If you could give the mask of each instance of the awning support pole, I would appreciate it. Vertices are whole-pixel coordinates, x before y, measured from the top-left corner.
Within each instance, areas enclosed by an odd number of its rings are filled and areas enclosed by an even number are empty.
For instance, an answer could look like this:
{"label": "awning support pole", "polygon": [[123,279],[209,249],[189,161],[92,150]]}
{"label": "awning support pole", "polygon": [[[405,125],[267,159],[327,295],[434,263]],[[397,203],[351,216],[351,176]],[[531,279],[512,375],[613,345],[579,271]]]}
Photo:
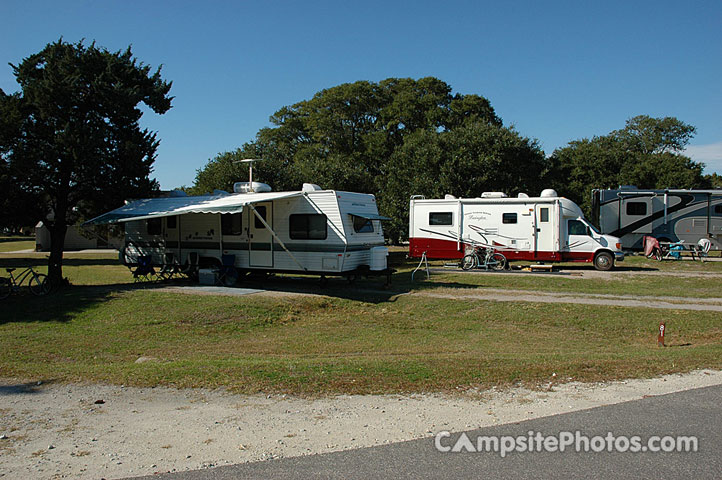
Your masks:
{"label": "awning support pole", "polygon": [[307,270],[288,249],[285,245],[271,228],[253,205],[254,204],[249,203],[248,205],[252,210],[257,218],[259,219],[266,229],[270,232],[272,236],[281,246],[289,255],[298,266],[305,271]]}

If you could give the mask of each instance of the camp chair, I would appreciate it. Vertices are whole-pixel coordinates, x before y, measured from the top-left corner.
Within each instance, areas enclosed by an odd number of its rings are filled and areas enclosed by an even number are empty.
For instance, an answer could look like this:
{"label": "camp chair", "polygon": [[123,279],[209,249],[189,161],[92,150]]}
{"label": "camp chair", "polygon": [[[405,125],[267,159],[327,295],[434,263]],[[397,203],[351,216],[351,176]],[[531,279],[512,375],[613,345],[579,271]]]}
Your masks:
{"label": "camp chair", "polygon": [[199,256],[197,252],[190,252],[188,255],[187,262],[179,271],[179,273],[186,276],[191,279],[196,278],[198,274],[199,264]]}
{"label": "camp chair", "polygon": [[235,255],[222,255],[222,265],[220,269],[218,279],[218,283],[227,286],[231,286],[235,285],[238,279],[238,272],[235,267]]}
{"label": "camp chair", "polygon": [[173,252],[164,254],[164,262],[157,275],[163,280],[168,280],[174,277],[175,275],[180,273],[180,266],[177,262],[173,253]]}
{"label": "camp chair", "polygon": [[711,241],[706,238],[701,238],[696,245],[693,246],[691,250],[692,254],[692,258],[695,259],[695,255],[700,261],[704,261],[703,258],[708,256],[709,251],[711,247]]}
{"label": "camp chair", "polygon": [[155,274],[156,273],[152,263],[152,257],[148,255],[138,256],[138,263],[136,268],[132,271],[135,282],[148,281],[152,281]]}

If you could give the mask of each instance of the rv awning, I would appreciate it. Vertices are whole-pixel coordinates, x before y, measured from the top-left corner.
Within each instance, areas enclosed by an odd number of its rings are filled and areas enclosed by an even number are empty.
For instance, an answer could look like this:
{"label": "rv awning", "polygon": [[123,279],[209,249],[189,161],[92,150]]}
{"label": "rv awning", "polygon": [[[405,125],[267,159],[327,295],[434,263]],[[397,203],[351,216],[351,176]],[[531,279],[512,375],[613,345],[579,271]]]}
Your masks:
{"label": "rv awning", "polygon": [[304,192],[269,192],[267,193],[228,194],[206,196],[173,197],[138,200],[99,216],[84,223],[85,225],[118,223],[123,222],[192,213],[206,213],[210,214],[229,213],[240,213],[246,205],[255,203],[271,201],[286,198],[302,196]]}
{"label": "rv awning", "polygon": [[377,214],[357,213],[349,213],[349,215],[358,217],[370,220],[378,220],[389,221],[392,219],[391,218],[383,216]]}

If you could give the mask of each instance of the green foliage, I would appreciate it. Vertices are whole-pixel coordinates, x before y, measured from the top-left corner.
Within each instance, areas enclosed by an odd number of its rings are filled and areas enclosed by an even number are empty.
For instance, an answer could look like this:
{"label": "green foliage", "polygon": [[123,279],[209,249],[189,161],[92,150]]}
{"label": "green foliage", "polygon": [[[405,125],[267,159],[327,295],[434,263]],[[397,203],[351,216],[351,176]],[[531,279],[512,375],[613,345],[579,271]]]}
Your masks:
{"label": "green foliage", "polygon": [[624,129],[613,131],[610,135],[572,141],[566,147],[555,150],[551,158],[554,186],[557,190],[580,205],[588,217],[591,212],[591,190],[595,188],[615,188],[620,185],[635,185],[640,188],[706,188],[709,183],[702,175],[703,166],[680,153],[695,133],[695,128],[673,117],[655,118],[644,115],[629,119]]}
{"label": "green foliage", "polygon": [[718,175],[717,173],[713,173],[711,174],[705,175],[705,182],[712,188],[722,188],[722,175]]}
{"label": "green foliage", "polygon": [[170,83],[161,80],[160,69],[152,73],[149,66],[136,62],[130,49],[113,53],[94,45],[68,44],[61,39],[12,67],[22,93],[12,96],[2,95],[3,110],[11,108],[18,114],[10,129],[3,123],[3,141],[9,176],[24,192],[30,192],[46,214],[52,212],[53,216],[45,219],[53,237],[53,251],[51,255],[51,277],[56,278],[61,273],[62,247],[66,225],[76,220],[78,215],[92,215],[121,204],[125,198],[147,196],[157,189],[157,182],[149,178],[158,143],[155,133],[140,128],[139,121],[143,112],[137,107],[141,102],[159,115],[171,108]]}
{"label": "green foliage", "polygon": [[303,182],[313,182],[325,188],[377,194],[381,213],[394,219],[387,227],[387,237],[397,242],[407,234],[409,196],[413,194],[431,195],[437,192],[476,195],[491,188],[521,189],[536,185],[546,162],[536,143],[503,126],[487,99],[477,95],[452,95],[450,86],[439,79],[428,77],[417,80],[390,78],[377,83],[362,81],[341,85],[318,92],[313,98],[282,108],[269,119],[274,126],[260,130],[255,141],[234,152],[221,153],[198,172],[191,193],[203,193],[218,188],[229,190],[234,182],[246,177],[245,170],[232,162],[244,158],[264,158],[254,168],[254,178],[269,183],[277,190],[299,189]]}

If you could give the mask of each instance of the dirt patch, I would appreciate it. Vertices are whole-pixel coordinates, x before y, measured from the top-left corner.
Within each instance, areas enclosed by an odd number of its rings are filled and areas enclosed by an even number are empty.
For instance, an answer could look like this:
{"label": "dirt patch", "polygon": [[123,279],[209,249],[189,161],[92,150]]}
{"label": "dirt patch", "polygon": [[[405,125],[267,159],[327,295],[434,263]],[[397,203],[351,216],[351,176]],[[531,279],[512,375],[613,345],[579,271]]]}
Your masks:
{"label": "dirt patch", "polygon": [[311,400],[284,396],[246,396],[206,390],[177,390],[166,388],[134,388],[100,385],[21,384],[6,380],[0,382],[0,451],[2,455],[0,474],[12,478],[116,478],[160,472],[204,468],[221,465],[358,448],[430,436],[441,430],[461,430],[519,421],[699,387],[722,384],[722,371],[699,371],[685,375],[674,375],[653,379],[594,384],[566,383],[557,386],[554,372],[550,372],[550,383],[537,391],[522,389],[468,391],[455,395],[444,394],[343,396]]}

